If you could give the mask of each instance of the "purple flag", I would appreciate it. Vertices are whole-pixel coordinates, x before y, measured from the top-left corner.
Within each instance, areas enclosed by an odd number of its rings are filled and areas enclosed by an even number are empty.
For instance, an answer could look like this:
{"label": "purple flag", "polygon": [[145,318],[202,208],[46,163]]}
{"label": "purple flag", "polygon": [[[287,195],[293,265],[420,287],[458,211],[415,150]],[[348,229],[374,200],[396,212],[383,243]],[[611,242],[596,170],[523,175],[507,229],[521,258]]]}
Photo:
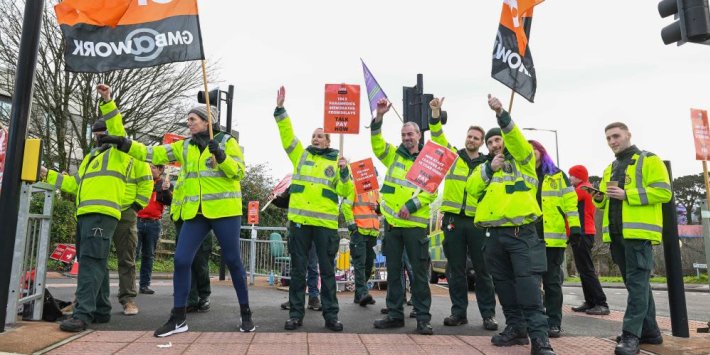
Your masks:
{"label": "purple flag", "polygon": [[376,110],[377,104],[378,101],[383,98],[387,99],[387,96],[382,89],[366,65],[362,59],[361,59],[365,81],[367,92],[368,99],[369,99],[371,114]]}

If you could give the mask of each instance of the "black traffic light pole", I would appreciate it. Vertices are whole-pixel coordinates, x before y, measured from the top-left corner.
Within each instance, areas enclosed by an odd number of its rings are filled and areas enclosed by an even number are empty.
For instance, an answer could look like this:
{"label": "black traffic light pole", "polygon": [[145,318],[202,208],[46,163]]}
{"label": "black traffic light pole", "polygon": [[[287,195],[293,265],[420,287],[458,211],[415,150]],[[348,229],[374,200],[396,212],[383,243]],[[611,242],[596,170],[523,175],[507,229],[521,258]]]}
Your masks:
{"label": "black traffic light pole", "polygon": [[[672,335],[679,337],[689,337],[689,329],[682,268],[678,231],[677,216],[675,198],[674,195],[668,203],[664,203],[662,207],[663,213],[663,235],[662,239],[663,243],[667,282],[669,306],[672,330]],[[664,161],[669,175],[669,181],[673,181],[670,161]]]}
{"label": "black traffic light pole", "polygon": [[23,160],[25,139],[31,107],[33,87],[42,17],[44,9],[44,0],[27,0],[25,6],[19,53],[12,98],[8,145],[0,198],[0,254],[0,332],[4,332],[7,313],[8,294],[10,283],[18,215],[20,192],[20,178]]}

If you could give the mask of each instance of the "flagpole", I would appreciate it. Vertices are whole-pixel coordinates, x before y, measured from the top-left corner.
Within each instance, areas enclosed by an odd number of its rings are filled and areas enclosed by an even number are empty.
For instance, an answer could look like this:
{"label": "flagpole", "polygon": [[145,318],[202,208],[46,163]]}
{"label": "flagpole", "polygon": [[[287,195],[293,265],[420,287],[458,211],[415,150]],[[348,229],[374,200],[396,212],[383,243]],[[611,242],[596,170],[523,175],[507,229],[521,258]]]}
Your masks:
{"label": "flagpole", "polygon": [[510,98],[509,103],[508,113],[511,114],[512,108],[515,92],[514,90],[511,90],[511,94]]}
{"label": "flagpole", "polygon": [[392,109],[393,109],[395,113],[398,117],[403,124],[403,120],[401,116],[394,106],[393,104]]}
{"label": "flagpole", "polygon": [[214,137],[212,124],[211,105],[209,95],[208,83],[207,79],[206,66],[206,60],[202,59],[202,68],[204,87],[205,96],[205,100],[207,108],[207,117],[209,134],[211,141]]}
{"label": "flagpole", "polygon": [[339,152],[341,157],[345,156],[344,155],[343,153],[344,147],[344,134],[340,133],[342,134],[339,134]]}

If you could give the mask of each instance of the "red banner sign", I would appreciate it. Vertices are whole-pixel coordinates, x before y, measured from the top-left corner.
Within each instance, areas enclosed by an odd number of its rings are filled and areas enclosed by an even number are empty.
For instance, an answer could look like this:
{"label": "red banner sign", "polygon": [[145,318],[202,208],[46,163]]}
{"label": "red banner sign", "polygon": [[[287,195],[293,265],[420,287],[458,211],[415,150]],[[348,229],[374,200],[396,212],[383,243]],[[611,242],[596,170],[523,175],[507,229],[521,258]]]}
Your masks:
{"label": "red banner sign", "polygon": [[287,176],[286,174],[273,189],[268,198],[270,200],[281,194],[287,190],[290,187],[292,174],[288,172]]}
{"label": "red banner sign", "polygon": [[708,124],[708,115],[706,110],[691,109],[691,116],[692,128],[696,154],[696,160],[709,160],[710,156],[710,128]]}
{"label": "red banner sign", "polygon": [[325,84],[325,91],[324,122],[324,130],[327,133],[354,134],[359,134],[360,96],[360,86],[348,84]]}
{"label": "red banner sign", "polygon": [[371,158],[368,158],[363,160],[357,161],[350,164],[350,169],[352,173],[356,193],[360,194],[379,189],[376,171]]}
{"label": "red banner sign", "polygon": [[248,205],[247,222],[249,224],[259,224],[259,201],[249,201]]}
{"label": "red banner sign", "polygon": [[[169,133],[165,133],[163,137],[163,144],[170,144],[180,140],[184,140],[186,137],[177,134]],[[177,162],[170,163],[169,165],[176,167],[181,167],[180,163],[176,161]]]}
{"label": "red banner sign", "polygon": [[429,140],[425,145],[407,174],[406,179],[427,192],[432,193],[437,190],[438,187],[443,180],[448,171],[458,157],[457,154],[446,148]]}
{"label": "red banner sign", "polygon": [[61,261],[65,263],[72,263],[76,255],[76,250],[74,245],[66,244],[58,244],[52,254],[50,255],[50,259]]}

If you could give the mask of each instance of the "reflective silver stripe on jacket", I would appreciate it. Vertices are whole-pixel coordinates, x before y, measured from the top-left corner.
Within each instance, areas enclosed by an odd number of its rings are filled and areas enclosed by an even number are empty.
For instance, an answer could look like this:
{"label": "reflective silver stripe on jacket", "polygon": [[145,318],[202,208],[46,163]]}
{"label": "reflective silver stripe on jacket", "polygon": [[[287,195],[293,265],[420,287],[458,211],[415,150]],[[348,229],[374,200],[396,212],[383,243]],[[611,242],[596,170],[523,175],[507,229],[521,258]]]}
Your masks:
{"label": "reflective silver stripe on jacket", "polygon": [[487,184],[489,184],[491,181],[491,176],[490,178],[487,174],[487,170],[485,162],[481,168],[481,177],[483,181]]}
{"label": "reflective silver stripe on jacket", "polygon": [[565,233],[557,233],[545,232],[544,234],[544,238],[553,239],[567,239],[567,237]]}
{"label": "reflective silver stripe on jacket", "polygon": [[453,174],[453,172],[451,173],[446,175],[445,178],[447,180],[459,181],[466,182],[468,178],[467,176]]}
{"label": "reflective silver stripe on jacket", "polygon": [[[241,192],[223,192],[225,193],[203,194],[201,198],[202,201],[211,201],[225,199],[242,198]],[[186,196],[182,199],[187,202],[200,202],[200,195],[192,195],[190,196]]]}
{"label": "reflective silver stripe on jacket", "polygon": [[441,206],[444,206],[453,208],[457,210],[460,210],[462,206],[462,204],[445,200],[443,200]]}
{"label": "reflective silver stripe on jacket", "polygon": [[393,167],[403,169],[401,170],[406,170],[406,166],[402,163],[398,162],[400,161],[396,161],[393,163]]}
{"label": "reflective silver stripe on jacket", "polygon": [[136,195],[136,199],[142,202],[145,202],[147,204],[149,203],[149,199],[147,197],[139,195]]}
{"label": "reflective silver stripe on jacket", "polygon": [[649,187],[660,188],[665,189],[670,191],[671,189],[671,188],[670,184],[663,182],[655,182],[657,183],[653,183],[649,184]]}
{"label": "reflective silver stripe on jacket", "polygon": [[406,221],[410,221],[424,224],[428,224],[428,219],[421,218],[413,215],[411,213],[410,215],[407,219],[403,219],[399,217],[398,216],[398,212],[394,211],[385,204],[381,204],[383,205],[381,206],[385,212],[398,219],[400,219]]}
{"label": "reflective silver stripe on jacket", "polygon": [[107,120],[112,118],[116,116],[118,113],[119,112],[117,108],[116,108],[102,116],[102,120],[107,121]]}
{"label": "reflective silver stripe on jacket", "polygon": [[291,142],[285,149],[286,153],[289,154],[295,149],[299,142],[299,140],[295,135]]}
{"label": "reflective silver stripe on jacket", "polygon": [[288,114],[285,110],[284,112],[276,116],[275,115],[276,122],[279,122],[287,118],[288,116]]}
{"label": "reflective silver stripe on jacket", "polygon": [[75,179],[77,185],[81,184],[82,178],[79,174],[78,172],[73,175]]}
{"label": "reflective silver stripe on jacket", "polygon": [[636,174],[636,187],[638,192],[641,205],[648,205],[649,201],[648,202],[648,197],[646,191],[643,187],[643,174],[642,176],[643,165],[647,152],[642,151],[638,159],[635,172]]}
{"label": "reflective silver stripe on jacket", "polygon": [[377,135],[381,133],[381,128],[375,130],[371,130],[371,135]]}
{"label": "reflective silver stripe on jacket", "polygon": [[91,178],[104,176],[108,176],[115,177],[124,181],[126,181],[126,177],[122,174],[118,172],[109,170],[105,170],[107,171],[97,171],[88,173],[83,176],[84,181],[85,180]]}
{"label": "reflective silver stripe on jacket", "polygon": [[60,189],[62,185],[63,179],[64,179],[63,174],[59,173],[58,172],[57,178],[54,185],[55,189]]}
{"label": "reflective silver stripe on jacket", "polygon": [[567,194],[575,191],[575,189],[573,187],[569,186],[567,187],[563,189],[562,188],[562,193],[565,194]]}
{"label": "reflective silver stripe on jacket", "polygon": [[354,214],[356,220],[357,219],[369,219],[373,218],[375,219],[379,217],[377,214]]}
{"label": "reflective silver stripe on jacket", "polygon": [[146,148],[146,161],[152,163],[154,151],[154,147],[153,146],[149,146],[147,147]]}
{"label": "reflective silver stripe on jacket", "polygon": [[114,202],[105,200],[84,200],[79,203],[79,208],[93,206],[102,206],[117,209],[115,210],[121,211],[121,206],[118,204]]}
{"label": "reflective silver stripe on jacket", "polygon": [[382,160],[388,156],[391,146],[390,144],[385,144],[385,149],[382,154],[378,155],[378,159]]}
{"label": "reflective silver stripe on jacket", "polygon": [[[199,173],[199,177],[207,177],[224,178],[227,176],[226,175],[223,171],[219,170],[216,170],[212,171],[200,171]],[[190,174],[192,174],[193,173],[188,173],[188,178]]]}
{"label": "reflective silver stripe on jacket", "polygon": [[[653,225],[651,224],[631,222],[624,222],[622,226],[624,230],[625,229],[634,229],[652,232],[658,233],[662,233],[662,226]],[[603,227],[602,232],[605,233],[609,233],[609,226]]]}
{"label": "reflective silver stripe on jacket", "polygon": [[152,176],[145,175],[147,176],[143,176],[135,178],[129,178],[125,181],[128,183],[132,184],[136,184],[143,181],[151,181],[153,180]]}
{"label": "reflective silver stripe on jacket", "polygon": [[392,177],[388,175],[385,178],[385,182],[389,182],[404,187],[416,189],[417,187],[413,184],[407,180],[404,180]]}
{"label": "reflective silver stripe on jacket", "polygon": [[187,163],[188,157],[188,153],[189,143],[191,139],[192,138],[188,138],[184,140],[183,145],[183,162]]}
{"label": "reflective silver stripe on jacket", "polygon": [[550,191],[541,191],[541,196],[546,197],[560,197],[563,195],[561,191],[557,190],[554,190]]}
{"label": "reflective silver stripe on jacket", "polygon": [[430,131],[431,137],[438,137],[442,135],[443,131],[444,130],[432,131],[434,130]]}
{"label": "reflective silver stripe on jacket", "polygon": [[478,224],[483,227],[498,227],[502,226],[507,223],[510,223],[514,225],[519,226],[526,222],[526,220],[533,221],[538,218],[535,214],[531,214],[527,216],[516,217],[510,218],[507,217],[496,220],[479,222]]}
{"label": "reflective silver stripe on jacket", "polygon": [[422,204],[420,200],[418,197],[418,196],[411,199],[414,204],[417,208],[417,210],[422,208]]}
{"label": "reflective silver stripe on jacket", "polygon": [[509,123],[506,127],[501,127],[503,133],[509,133],[514,128],[515,124],[511,119]]}
{"label": "reflective silver stripe on jacket", "polygon": [[579,217],[579,212],[577,211],[570,211],[565,214],[569,217]]}
{"label": "reflective silver stripe on jacket", "polygon": [[294,208],[289,207],[288,212],[290,214],[321,219],[329,221],[333,221],[337,222],[338,218],[338,215],[333,215],[329,214],[310,211]]}
{"label": "reflective silver stripe on jacket", "polygon": [[531,152],[528,156],[521,161],[521,164],[524,165],[528,164],[530,161],[534,156],[534,152]]}
{"label": "reflective silver stripe on jacket", "polygon": [[302,181],[320,184],[326,186],[331,187],[331,180],[330,180],[323,178],[319,178],[311,176],[307,176],[298,174],[292,176],[292,181]]}

